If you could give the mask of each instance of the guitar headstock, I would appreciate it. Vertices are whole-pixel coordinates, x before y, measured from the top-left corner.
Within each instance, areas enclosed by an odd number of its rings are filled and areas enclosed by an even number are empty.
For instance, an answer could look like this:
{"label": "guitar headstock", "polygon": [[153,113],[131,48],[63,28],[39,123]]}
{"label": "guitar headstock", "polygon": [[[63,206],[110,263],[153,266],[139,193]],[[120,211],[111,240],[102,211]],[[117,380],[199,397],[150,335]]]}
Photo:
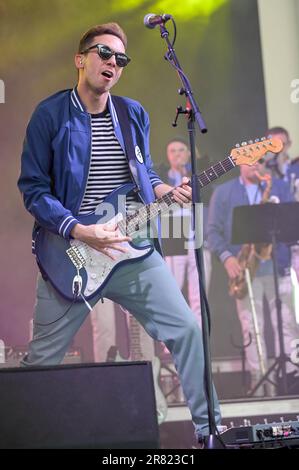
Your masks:
{"label": "guitar headstock", "polygon": [[261,159],[267,152],[278,153],[282,150],[283,146],[282,141],[278,138],[274,137],[269,139],[264,138],[258,139],[254,141],[244,142],[240,145],[239,144],[232,150],[230,155],[234,161],[236,165],[253,165]]}

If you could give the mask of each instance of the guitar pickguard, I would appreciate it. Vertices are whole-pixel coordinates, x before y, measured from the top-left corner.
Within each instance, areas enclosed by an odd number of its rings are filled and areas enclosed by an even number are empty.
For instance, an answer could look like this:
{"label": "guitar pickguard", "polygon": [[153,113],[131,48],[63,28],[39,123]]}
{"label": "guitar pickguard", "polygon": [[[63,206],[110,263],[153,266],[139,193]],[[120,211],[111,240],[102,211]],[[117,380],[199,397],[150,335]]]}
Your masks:
{"label": "guitar pickguard", "polygon": [[[126,242],[118,243],[128,251],[124,253],[109,248],[109,252],[117,259],[113,260],[106,255],[92,248],[86,244],[78,240],[71,240],[70,243],[71,247],[68,254],[75,267],[80,269],[84,269],[86,274],[86,281],[84,286],[83,284],[83,294],[87,299],[94,295],[94,293],[104,285],[114,270],[121,264],[127,261],[143,257],[152,252],[152,246],[148,245],[145,247],[135,247],[133,243]],[[112,224],[117,224],[123,217],[121,213],[118,214],[108,222]]]}

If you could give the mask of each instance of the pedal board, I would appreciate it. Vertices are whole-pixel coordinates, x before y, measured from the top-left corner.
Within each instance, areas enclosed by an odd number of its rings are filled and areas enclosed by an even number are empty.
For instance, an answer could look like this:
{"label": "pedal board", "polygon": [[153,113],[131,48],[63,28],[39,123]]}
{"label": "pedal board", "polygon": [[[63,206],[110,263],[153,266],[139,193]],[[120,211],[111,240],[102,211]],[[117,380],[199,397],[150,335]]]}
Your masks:
{"label": "pedal board", "polygon": [[278,447],[299,448],[299,421],[285,421],[281,422],[276,422],[236,427],[232,427],[221,433],[221,437],[225,445],[240,448],[276,448]]}

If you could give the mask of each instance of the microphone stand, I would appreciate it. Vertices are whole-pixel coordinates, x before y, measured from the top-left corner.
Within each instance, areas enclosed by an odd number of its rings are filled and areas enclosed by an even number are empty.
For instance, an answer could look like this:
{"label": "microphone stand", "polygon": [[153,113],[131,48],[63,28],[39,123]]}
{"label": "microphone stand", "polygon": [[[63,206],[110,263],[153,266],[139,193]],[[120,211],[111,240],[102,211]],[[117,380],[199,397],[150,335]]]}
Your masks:
{"label": "microphone stand", "polygon": [[165,55],[165,59],[175,68],[178,73],[183,86],[179,91],[179,94],[185,94],[187,101],[185,111],[180,107],[177,108],[177,113],[173,125],[176,126],[176,122],[180,114],[186,114],[188,119],[188,129],[190,145],[192,174],[191,178],[192,196],[192,210],[195,240],[194,250],[199,281],[199,285],[202,325],[203,348],[204,352],[205,370],[205,383],[208,413],[209,431],[209,436],[206,442],[206,448],[221,448],[225,447],[219,435],[215,421],[212,370],[211,360],[210,341],[209,337],[210,333],[210,319],[209,308],[205,288],[205,277],[202,248],[196,243],[197,239],[197,223],[196,210],[197,204],[201,203],[201,198],[199,185],[196,176],[197,173],[196,168],[197,166],[195,148],[195,122],[197,122],[201,133],[207,133],[207,128],[198,106],[193,96],[191,86],[189,80],[182,70],[173,46],[169,39],[169,33],[165,26],[165,23],[159,25],[161,36],[167,42],[168,51]]}

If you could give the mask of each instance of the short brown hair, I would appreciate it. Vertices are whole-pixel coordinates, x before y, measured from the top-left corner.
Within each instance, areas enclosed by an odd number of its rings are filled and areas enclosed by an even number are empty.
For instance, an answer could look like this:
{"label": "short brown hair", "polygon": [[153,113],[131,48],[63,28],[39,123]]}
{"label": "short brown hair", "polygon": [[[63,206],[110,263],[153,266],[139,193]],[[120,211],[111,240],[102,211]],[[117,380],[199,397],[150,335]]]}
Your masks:
{"label": "short brown hair", "polygon": [[80,40],[78,49],[78,53],[82,53],[85,50],[91,45],[93,38],[100,35],[109,34],[113,35],[119,38],[123,43],[126,49],[127,45],[127,37],[125,33],[120,26],[116,23],[108,23],[106,24],[97,25],[86,31]]}
{"label": "short brown hair", "polygon": [[169,140],[166,146],[166,150],[167,149],[169,145],[175,142],[180,142],[178,143],[184,144],[189,150],[189,146],[186,140],[182,137],[178,136],[179,137],[174,137]]}
{"label": "short brown hair", "polygon": [[267,132],[267,136],[273,135],[284,134],[289,138],[289,133],[284,127],[276,126],[275,127],[269,128]]}

